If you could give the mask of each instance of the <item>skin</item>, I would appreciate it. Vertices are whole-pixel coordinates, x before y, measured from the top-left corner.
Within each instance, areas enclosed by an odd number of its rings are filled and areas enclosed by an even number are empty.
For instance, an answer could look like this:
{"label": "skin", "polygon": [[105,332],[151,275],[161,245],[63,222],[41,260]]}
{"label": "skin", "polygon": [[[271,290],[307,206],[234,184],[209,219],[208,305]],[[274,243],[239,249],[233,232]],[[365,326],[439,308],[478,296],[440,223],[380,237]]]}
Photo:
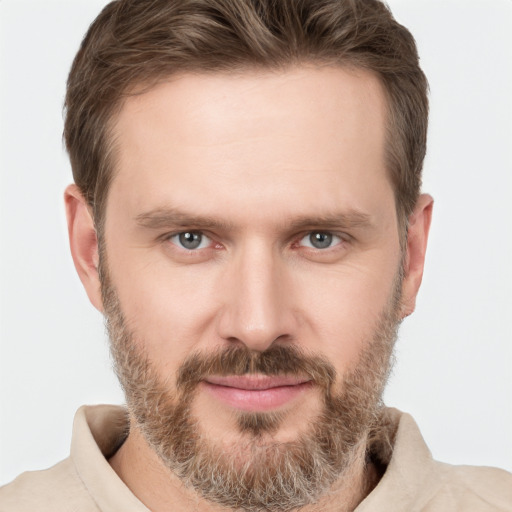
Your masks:
{"label": "skin", "polygon": [[[105,240],[110,274],[126,319],[163,379],[172,387],[174,374],[183,360],[195,351],[207,352],[240,343],[261,352],[274,343],[296,344],[307,353],[322,355],[336,367],[338,382],[352,369],[390,298],[401,257],[393,190],[384,165],[386,105],[380,82],[368,71],[301,66],[278,72],[247,71],[236,74],[187,74],[176,76],[145,93],[127,99],[115,123],[118,159],[106,207]],[[215,510],[171,477],[135,427],[110,464],[150,510],[160,510],[172,504],[174,510]],[[72,185],[65,191],[71,249],[77,270],[93,305],[102,311],[96,237],[90,211],[76,186]],[[410,219],[400,317],[412,313],[422,275],[432,204],[430,196],[422,195]],[[192,412],[208,436],[232,451],[242,439],[233,417],[234,408],[202,386],[193,401]],[[274,438],[285,442],[296,439],[305,420],[313,420],[321,408],[320,395],[313,385],[278,407],[285,416]],[[362,449],[345,485],[336,485],[331,501],[352,510],[363,497],[372,473],[364,467]],[[207,237],[196,251],[180,248],[177,234],[184,231],[202,232]],[[322,250],[311,246],[310,233],[319,231],[334,234],[332,246]]]}

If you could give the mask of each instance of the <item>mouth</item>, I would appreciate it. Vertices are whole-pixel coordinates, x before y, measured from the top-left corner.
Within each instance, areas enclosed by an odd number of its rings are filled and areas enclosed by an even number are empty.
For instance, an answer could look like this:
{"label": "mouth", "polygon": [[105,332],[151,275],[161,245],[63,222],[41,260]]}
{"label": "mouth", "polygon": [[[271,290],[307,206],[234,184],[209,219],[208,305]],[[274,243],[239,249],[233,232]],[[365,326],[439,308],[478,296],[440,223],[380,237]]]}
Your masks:
{"label": "mouth", "polygon": [[312,387],[313,383],[310,378],[295,376],[270,376],[257,374],[238,376],[211,376],[202,381],[202,387],[217,400],[235,409],[251,412],[265,412],[277,409],[289,403]]}

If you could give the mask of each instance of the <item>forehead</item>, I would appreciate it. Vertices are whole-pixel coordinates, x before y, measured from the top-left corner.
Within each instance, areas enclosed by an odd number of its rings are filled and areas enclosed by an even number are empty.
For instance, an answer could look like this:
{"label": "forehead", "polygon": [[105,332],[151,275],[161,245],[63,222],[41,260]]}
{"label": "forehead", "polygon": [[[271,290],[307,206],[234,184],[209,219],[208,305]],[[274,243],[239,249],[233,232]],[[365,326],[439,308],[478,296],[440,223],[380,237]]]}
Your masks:
{"label": "forehead", "polygon": [[378,79],[371,72],[337,67],[303,67],[276,72],[251,70],[239,73],[190,73],[174,76],[145,93],[128,97],[117,119],[114,131],[118,146],[116,170],[108,203],[120,202],[135,214],[156,207],[192,207],[210,215],[214,204],[218,215],[230,216],[258,203],[263,209],[272,204],[272,215],[290,213],[290,209],[313,210],[321,203],[327,210],[336,208],[341,202],[352,208],[361,209],[390,188],[384,165],[386,102]]}

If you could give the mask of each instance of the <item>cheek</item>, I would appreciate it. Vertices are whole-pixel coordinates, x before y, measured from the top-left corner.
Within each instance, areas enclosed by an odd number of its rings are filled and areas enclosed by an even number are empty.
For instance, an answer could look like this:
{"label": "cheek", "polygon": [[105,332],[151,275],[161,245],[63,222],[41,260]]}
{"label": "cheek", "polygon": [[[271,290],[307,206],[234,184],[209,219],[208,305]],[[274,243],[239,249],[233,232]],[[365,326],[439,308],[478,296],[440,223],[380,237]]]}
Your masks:
{"label": "cheek", "polygon": [[389,307],[394,288],[395,265],[390,260],[389,269],[385,271],[381,266],[378,272],[370,266],[352,267],[326,273],[320,278],[302,279],[301,286],[304,305],[305,330],[309,330],[309,333],[303,333],[302,338],[309,351],[319,353],[331,361],[340,375],[356,366],[361,352],[372,341],[383,314]]}
{"label": "cheek", "polygon": [[128,252],[115,268],[113,259],[111,264],[113,279],[122,307],[122,311],[138,341],[144,344],[152,359],[169,368],[178,364],[206,337],[213,338],[212,322],[217,306],[217,293],[214,274],[201,269],[200,265],[177,268],[152,256],[142,257]]}

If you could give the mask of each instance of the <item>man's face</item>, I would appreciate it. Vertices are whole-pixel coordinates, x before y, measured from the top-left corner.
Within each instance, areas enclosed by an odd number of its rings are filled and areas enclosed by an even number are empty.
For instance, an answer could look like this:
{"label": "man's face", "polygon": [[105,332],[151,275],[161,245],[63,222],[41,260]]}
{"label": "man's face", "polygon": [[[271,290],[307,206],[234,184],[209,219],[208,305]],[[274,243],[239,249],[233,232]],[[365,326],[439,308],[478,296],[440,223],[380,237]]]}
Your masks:
{"label": "man's face", "polygon": [[[378,404],[397,325],[401,256],[393,190],[384,166],[386,100],[378,82],[370,73],[336,68],[299,68],[277,73],[249,71],[239,74],[189,74],[177,76],[143,94],[127,98],[116,124],[117,154],[116,173],[109,192],[104,236],[105,310],[110,319],[114,351],[135,425],[165,461],[166,456],[165,426],[180,418],[180,432],[169,430],[187,440],[207,446],[209,455],[227,454],[235,469],[263,454],[264,446],[295,446],[313,441],[316,424],[324,425],[324,433],[345,422],[347,426],[338,456],[350,458],[350,448],[363,438]],[[141,385],[151,388],[143,397]]]}

